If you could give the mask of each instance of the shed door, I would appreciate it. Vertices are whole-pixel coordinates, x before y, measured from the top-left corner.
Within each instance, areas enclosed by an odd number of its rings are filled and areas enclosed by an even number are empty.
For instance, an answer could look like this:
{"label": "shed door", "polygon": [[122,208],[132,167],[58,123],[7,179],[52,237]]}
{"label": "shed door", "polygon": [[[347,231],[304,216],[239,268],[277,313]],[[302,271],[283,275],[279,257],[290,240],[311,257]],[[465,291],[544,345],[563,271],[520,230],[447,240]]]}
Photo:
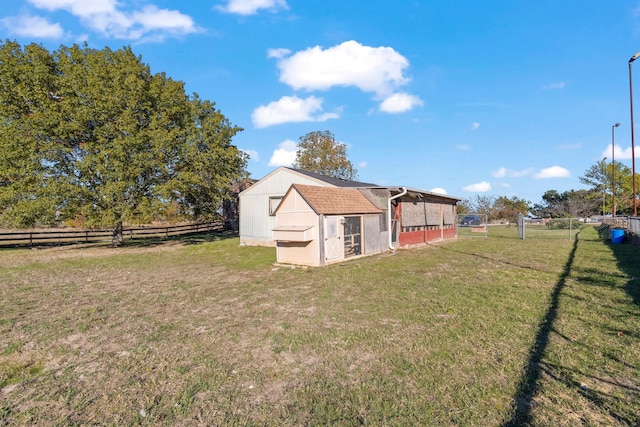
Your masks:
{"label": "shed door", "polygon": [[362,241],[361,218],[360,216],[353,216],[351,217],[346,217],[344,227],[344,244],[345,258],[352,256],[361,255],[362,251]]}
{"label": "shed door", "polygon": [[339,217],[335,216],[329,216],[324,218],[325,244],[325,255],[327,260],[337,259],[341,257],[341,249],[339,228],[340,224]]}

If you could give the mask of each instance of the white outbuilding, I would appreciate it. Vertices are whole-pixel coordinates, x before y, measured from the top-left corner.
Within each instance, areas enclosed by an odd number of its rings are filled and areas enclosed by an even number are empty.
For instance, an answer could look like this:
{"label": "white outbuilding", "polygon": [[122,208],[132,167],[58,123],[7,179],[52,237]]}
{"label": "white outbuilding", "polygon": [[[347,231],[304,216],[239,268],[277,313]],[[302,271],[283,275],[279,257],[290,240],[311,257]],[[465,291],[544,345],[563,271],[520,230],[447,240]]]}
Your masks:
{"label": "white outbuilding", "polygon": [[245,245],[262,246],[275,246],[276,244],[273,238],[273,230],[276,226],[276,220],[275,211],[292,184],[298,184],[334,188],[376,187],[375,184],[359,182],[330,177],[315,173],[287,167],[279,167],[239,194],[239,225],[240,243]]}

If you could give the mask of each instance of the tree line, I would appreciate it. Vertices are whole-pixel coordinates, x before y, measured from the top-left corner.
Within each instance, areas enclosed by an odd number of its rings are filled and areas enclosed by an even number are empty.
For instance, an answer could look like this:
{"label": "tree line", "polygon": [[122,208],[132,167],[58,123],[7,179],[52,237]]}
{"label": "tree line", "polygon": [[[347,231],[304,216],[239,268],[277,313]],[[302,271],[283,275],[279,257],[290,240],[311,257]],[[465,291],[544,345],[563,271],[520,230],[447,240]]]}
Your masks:
{"label": "tree line", "polygon": [[114,245],[122,241],[122,223],[128,220],[139,224],[159,218],[172,217],[207,221],[217,217],[233,183],[247,176],[246,168],[247,156],[230,141],[242,128],[233,125],[210,101],[201,99],[197,94],[187,95],[183,83],[169,78],[163,73],[152,74],[149,67],[127,47],[114,51],[108,48],[98,50],[83,46],[62,47],[51,52],[36,43],[23,46],[8,40],[0,45],[0,225],[28,228],[37,223],[49,225],[73,220],[89,227],[114,227]]}
{"label": "tree line", "polygon": [[[516,196],[511,197],[490,195],[477,195],[460,202],[458,213],[484,213],[492,220],[515,222],[520,215],[549,218],[583,218],[601,215],[625,216],[633,214],[633,197],[632,170],[622,163],[608,163],[603,159],[587,169],[579,181],[588,188],[561,192],[552,189],[545,192],[537,204]],[[293,167],[335,177],[353,180],[357,178],[357,171],[347,157],[346,146],[335,140],[335,136],[329,131],[309,133],[301,137],[297,146],[296,160]]]}
{"label": "tree line", "polygon": [[586,185],[587,189],[570,190],[563,192],[551,189],[544,193],[540,202],[534,204],[529,201],[514,196],[510,197],[487,195],[480,195],[461,201],[460,213],[470,212],[487,214],[489,219],[515,222],[519,214],[548,218],[583,218],[601,215],[626,216],[633,214],[633,182],[631,169],[622,163],[608,163],[603,159],[588,168],[580,178],[580,182]]}

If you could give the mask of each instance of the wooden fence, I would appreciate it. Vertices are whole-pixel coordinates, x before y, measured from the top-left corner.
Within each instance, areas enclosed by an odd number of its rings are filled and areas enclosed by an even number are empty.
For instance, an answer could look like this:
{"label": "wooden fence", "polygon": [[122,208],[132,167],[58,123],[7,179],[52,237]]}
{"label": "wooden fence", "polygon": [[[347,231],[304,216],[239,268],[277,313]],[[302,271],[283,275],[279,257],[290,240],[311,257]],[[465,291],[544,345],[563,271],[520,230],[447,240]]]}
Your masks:
{"label": "wooden fence", "polygon": [[[62,229],[64,230],[40,230],[0,231],[0,247],[33,246],[45,246],[82,243],[112,242],[113,230],[108,229],[79,230]],[[222,222],[214,222],[168,226],[148,226],[132,228],[123,228],[123,238],[128,240],[150,238],[167,238],[175,236],[207,232],[221,232],[224,228]]]}

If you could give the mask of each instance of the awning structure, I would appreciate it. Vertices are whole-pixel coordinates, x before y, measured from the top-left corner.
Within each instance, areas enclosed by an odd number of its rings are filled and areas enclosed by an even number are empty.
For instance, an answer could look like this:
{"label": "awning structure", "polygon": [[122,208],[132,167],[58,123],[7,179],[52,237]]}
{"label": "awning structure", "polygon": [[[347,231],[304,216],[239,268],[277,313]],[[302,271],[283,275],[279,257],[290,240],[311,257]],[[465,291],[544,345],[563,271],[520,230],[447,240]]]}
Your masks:
{"label": "awning structure", "polygon": [[273,229],[273,240],[283,242],[309,242],[315,238],[315,229],[313,225],[288,225],[286,226],[278,226]]}

